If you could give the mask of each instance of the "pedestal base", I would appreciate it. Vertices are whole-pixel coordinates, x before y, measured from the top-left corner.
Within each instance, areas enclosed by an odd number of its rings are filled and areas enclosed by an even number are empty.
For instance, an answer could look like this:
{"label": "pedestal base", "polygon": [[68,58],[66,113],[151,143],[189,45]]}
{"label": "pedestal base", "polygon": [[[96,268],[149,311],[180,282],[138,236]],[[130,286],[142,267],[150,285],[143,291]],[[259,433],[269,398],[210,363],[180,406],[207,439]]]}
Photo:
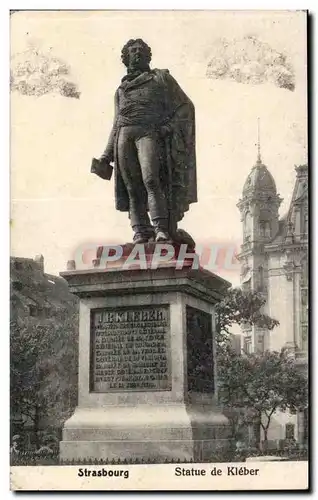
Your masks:
{"label": "pedestal base", "polygon": [[180,270],[174,261],[154,269],[148,261],[145,269],[126,269],[122,263],[109,269],[92,269],[84,271],[70,271],[61,275],[69,282],[71,292],[80,297],[79,358],[79,392],[78,407],[72,417],[65,423],[60,450],[61,461],[123,461],[134,462],[197,461],[213,459],[214,451],[228,448],[228,421],[217,407],[214,304],[221,299],[230,283],[203,269],[192,269],[189,263]]}
{"label": "pedestal base", "polygon": [[63,440],[60,444],[60,457],[62,461],[79,460],[110,460],[132,462],[137,459],[145,462],[184,461],[198,461],[206,459],[216,450],[227,449],[228,445],[228,428],[227,419],[217,410],[204,406],[198,407],[181,404],[165,406],[142,405],[135,407],[114,407],[95,409],[77,409],[74,414],[65,424],[63,432]]}

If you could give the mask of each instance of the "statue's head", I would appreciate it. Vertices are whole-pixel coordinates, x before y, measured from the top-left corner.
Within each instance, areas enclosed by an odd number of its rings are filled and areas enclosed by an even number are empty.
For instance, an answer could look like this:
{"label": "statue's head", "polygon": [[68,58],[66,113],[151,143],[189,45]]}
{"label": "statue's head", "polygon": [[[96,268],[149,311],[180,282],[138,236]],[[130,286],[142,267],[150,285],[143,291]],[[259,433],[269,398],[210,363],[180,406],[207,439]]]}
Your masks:
{"label": "statue's head", "polygon": [[121,53],[121,59],[125,66],[135,70],[136,69],[145,69],[148,67],[151,60],[151,50],[149,46],[141,39],[130,39],[124,46]]}

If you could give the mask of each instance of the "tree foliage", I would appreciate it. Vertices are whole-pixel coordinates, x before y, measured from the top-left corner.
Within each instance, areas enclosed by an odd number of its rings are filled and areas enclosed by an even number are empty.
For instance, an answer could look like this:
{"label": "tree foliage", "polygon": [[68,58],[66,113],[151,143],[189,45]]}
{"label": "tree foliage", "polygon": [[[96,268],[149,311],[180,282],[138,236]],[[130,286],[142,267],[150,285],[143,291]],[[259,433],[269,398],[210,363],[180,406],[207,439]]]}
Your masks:
{"label": "tree foliage", "polygon": [[25,420],[30,420],[35,424],[40,410],[46,405],[45,391],[41,390],[43,383],[49,371],[49,364],[46,359],[45,354],[48,348],[49,338],[47,329],[40,325],[34,325],[32,329],[25,326],[21,326],[14,322],[11,326],[10,351],[11,351],[10,368],[10,399],[11,415],[19,415]]}
{"label": "tree foliage", "polygon": [[236,325],[241,327],[247,324],[254,325],[270,331],[280,323],[262,312],[263,307],[266,301],[263,295],[257,292],[243,290],[239,288],[232,288],[216,307],[217,317],[217,355],[219,399],[228,418],[232,429],[232,436],[238,438],[243,427],[256,422],[263,429],[265,442],[267,439],[267,433],[273,414],[279,410],[284,411],[288,410],[292,412],[303,409],[307,403],[307,382],[305,378],[298,370],[294,359],[284,349],[280,352],[273,352],[267,351],[260,354],[237,353],[232,349],[230,331]]}
{"label": "tree foliage", "polygon": [[260,354],[246,354],[238,355],[228,347],[221,358],[221,363],[219,364],[220,400],[229,414],[229,418],[236,423],[236,432],[243,423],[250,423],[257,418],[264,433],[264,441],[267,442],[267,434],[273,414],[277,411],[284,411],[288,410],[292,412],[301,411],[307,407],[307,381],[305,377],[297,368],[294,358],[284,348],[280,352],[270,351]]}
{"label": "tree foliage", "polygon": [[266,329],[271,330],[280,323],[276,320],[271,318],[262,312],[262,308],[265,304],[266,300],[262,294],[254,291],[245,291],[240,288],[232,288],[228,290],[226,295],[221,302],[216,305],[217,321],[217,331],[221,337],[220,341],[225,335],[230,333],[230,329],[235,325],[243,326],[248,323]]}
{"label": "tree foliage", "polygon": [[61,425],[75,405],[77,397],[77,372],[78,354],[76,336],[77,338],[77,323],[75,314],[71,314],[63,324],[49,322],[42,324],[30,323],[22,324],[15,322],[11,322],[10,345],[11,358],[10,363],[10,409],[12,417],[18,417],[27,425],[33,427],[36,437],[40,429],[41,422],[55,422],[55,425]]}

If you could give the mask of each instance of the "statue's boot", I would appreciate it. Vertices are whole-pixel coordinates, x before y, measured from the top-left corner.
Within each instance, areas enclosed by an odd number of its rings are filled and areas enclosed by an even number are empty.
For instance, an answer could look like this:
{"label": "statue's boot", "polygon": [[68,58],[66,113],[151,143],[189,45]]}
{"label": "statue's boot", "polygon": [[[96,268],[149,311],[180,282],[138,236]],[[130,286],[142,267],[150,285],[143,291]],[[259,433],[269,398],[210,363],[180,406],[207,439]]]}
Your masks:
{"label": "statue's boot", "polygon": [[168,219],[166,218],[155,218],[157,219],[153,219],[153,223],[155,231],[155,241],[158,242],[164,242],[171,241],[171,238],[169,234],[168,227]]}
{"label": "statue's boot", "polygon": [[159,229],[160,230],[156,231],[156,237],[155,241],[158,242],[164,242],[171,241],[171,239],[168,233]]}
{"label": "statue's boot", "polygon": [[146,243],[149,241],[149,237],[141,233],[137,233],[134,235],[133,242],[133,243],[137,244],[141,244]]}
{"label": "statue's boot", "polygon": [[149,240],[154,239],[155,235],[154,229],[150,225],[148,226],[139,226],[135,225],[137,226],[133,226],[134,233],[133,242],[136,244],[141,244],[149,242]]}

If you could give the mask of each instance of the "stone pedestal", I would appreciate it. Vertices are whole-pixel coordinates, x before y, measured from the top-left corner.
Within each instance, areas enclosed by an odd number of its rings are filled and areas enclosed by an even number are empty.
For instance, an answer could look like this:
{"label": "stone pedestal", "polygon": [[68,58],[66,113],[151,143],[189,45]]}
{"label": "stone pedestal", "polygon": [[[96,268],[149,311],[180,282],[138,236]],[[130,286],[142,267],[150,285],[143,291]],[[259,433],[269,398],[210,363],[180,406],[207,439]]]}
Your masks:
{"label": "stone pedestal", "polygon": [[228,446],[228,422],[217,406],[217,386],[216,381],[214,304],[221,299],[229,283],[209,271],[188,266],[176,270],[175,261],[153,269],[123,269],[122,265],[105,269],[95,268],[83,271],[71,270],[61,274],[69,283],[70,291],[80,297],[78,406],[70,419],[65,422],[60,449],[61,460],[99,459],[159,461],[172,460],[203,460],[217,448]]}

